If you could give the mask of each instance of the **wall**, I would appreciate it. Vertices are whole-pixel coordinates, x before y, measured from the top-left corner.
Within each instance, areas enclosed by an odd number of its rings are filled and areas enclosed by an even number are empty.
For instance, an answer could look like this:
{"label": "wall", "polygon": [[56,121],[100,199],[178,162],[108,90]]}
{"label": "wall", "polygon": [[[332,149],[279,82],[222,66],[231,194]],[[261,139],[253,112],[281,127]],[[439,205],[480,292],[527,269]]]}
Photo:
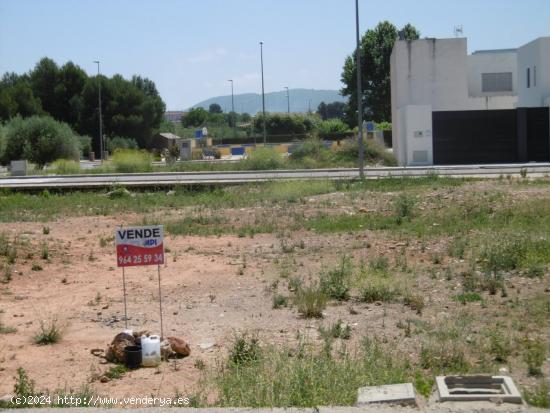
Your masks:
{"label": "wall", "polygon": [[[468,81],[468,94],[472,97],[499,96],[517,96],[517,50],[505,50],[501,51],[495,50],[493,51],[481,51],[475,52],[471,55],[467,56],[467,61],[468,73],[467,77]],[[482,73],[501,73],[508,72],[512,73],[512,92],[482,92]]]}
{"label": "wall", "polygon": [[[421,39],[413,41],[396,41],[390,58],[391,67],[390,71],[391,83],[393,138],[394,153],[400,165],[420,164],[413,161],[413,152],[420,142],[411,140],[417,127],[411,114],[420,113],[422,124],[427,119],[423,109],[413,108],[430,106],[432,111],[470,110],[509,109],[515,108],[518,96],[495,94],[481,94],[481,72],[496,69],[498,61],[503,61],[506,67],[515,70],[511,61],[510,52],[493,53],[493,58],[486,56],[475,57],[470,62],[467,52],[467,43],[465,38],[455,38],[453,39]],[[479,86],[473,79],[479,72]],[[470,96],[470,87],[477,96]],[[412,106],[411,111],[407,110],[407,106]]]}
{"label": "wall", "polygon": [[[518,49],[518,88],[519,96],[518,107],[532,107],[545,106],[545,100],[550,97],[550,37],[541,37],[523,46]],[[530,68],[530,74],[531,78],[530,87],[527,89],[527,68]],[[536,68],[536,85],[535,82],[535,66]]]}

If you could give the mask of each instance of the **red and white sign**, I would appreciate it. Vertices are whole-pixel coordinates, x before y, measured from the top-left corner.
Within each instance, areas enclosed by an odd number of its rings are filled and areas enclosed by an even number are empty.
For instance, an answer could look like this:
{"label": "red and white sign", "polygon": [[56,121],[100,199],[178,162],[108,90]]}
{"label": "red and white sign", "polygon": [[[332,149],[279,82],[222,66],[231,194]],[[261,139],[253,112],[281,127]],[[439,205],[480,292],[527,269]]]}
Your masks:
{"label": "red and white sign", "polygon": [[157,226],[152,226],[119,228],[115,230],[115,240],[117,255],[117,263],[118,267],[159,265],[164,263],[163,230],[162,224]]}

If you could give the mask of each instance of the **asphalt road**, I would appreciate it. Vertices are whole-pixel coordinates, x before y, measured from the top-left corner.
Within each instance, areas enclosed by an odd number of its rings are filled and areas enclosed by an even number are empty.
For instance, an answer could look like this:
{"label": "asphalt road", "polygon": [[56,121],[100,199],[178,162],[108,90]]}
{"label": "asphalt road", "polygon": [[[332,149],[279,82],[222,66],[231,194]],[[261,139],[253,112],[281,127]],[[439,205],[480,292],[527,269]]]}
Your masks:
{"label": "asphalt road", "polygon": [[[0,188],[26,188],[30,189],[51,188],[82,188],[109,187],[115,185],[140,187],[155,186],[167,186],[189,184],[214,184],[255,182],[279,180],[309,179],[351,180],[359,178],[358,168],[346,169],[288,170],[266,171],[207,172],[144,173],[130,174],[51,175],[0,178]],[[494,178],[510,176],[520,176],[524,170],[528,177],[541,177],[550,175],[550,163],[529,163],[523,164],[470,165],[415,167],[387,167],[365,168],[365,178],[372,179],[387,177],[418,177],[433,174],[440,176]]]}

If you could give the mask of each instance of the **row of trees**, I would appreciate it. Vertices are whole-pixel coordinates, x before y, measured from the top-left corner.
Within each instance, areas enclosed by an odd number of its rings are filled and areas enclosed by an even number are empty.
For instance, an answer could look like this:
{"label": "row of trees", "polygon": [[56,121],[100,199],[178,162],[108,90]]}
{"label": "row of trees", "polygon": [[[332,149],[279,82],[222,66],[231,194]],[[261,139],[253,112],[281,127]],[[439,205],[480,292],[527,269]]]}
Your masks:
{"label": "row of trees", "polygon": [[152,137],[158,130],[162,120],[165,107],[153,81],[135,75],[128,81],[118,74],[110,78],[103,76],[89,77],[79,66],[69,62],[60,67],[50,58],[42,58],[30,72],[20,75],[13,73],[5,73],[0,82],[0,120],[7,120],[16,116],[27,117],[35,115],[48,115],[58,121],[67,123],[77,134],[94,136],[94,150],[99,152],[99,135],[98,88],[101,83],[104,134],[109,137],[117,136],[135,140],[140,147],[147,148]]}

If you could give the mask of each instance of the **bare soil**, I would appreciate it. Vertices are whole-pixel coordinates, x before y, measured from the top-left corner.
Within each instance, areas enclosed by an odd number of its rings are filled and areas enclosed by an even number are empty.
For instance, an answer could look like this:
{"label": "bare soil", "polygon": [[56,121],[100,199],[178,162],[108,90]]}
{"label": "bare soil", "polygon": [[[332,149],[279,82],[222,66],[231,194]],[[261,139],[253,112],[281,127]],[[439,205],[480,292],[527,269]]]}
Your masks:
{"label": "bare soil", "polygon": [[[300,318],[295,308],[272,309],[272,300],[274,289],[288,295],[286,280],[280,277],[281,266],[288,265],[291,275],[299,275],[306,279],[316,277],[323,266],[334,264],[343,253],[348,253],[356,263],[386,254],[392,264],[399,251],[404,250],[410,267],[426,268],[434,252],[444,253],[449,239],[444,238],[425,243],[415,241],[405,244],[378,231],[322,235],[300,230],[287,236],[286,243],[300,245],[289,254],[283,251],[281,234],[263,234],[252,237],[224,236],[215,237],[179,236],[165,238],[167,263],[161,268],[161,277],[165,335],[177,336],[189,342],[192,350],[191,357],[164,363],[158,368],[144,368],[126,373],[123,378],[103,383],[96,380],[90,383],[98,393],[115,397],[128,396],[190,394],[201,375],[199,359],[210,367],[224,357],[236,332],[256,333],[263,343],[281,344],[295,342],[298,332],[319,341],[318,327],[341,320],[352,327],[351,347],[363,336],[375,334],[384,337],[387,343],[417,357],[419,336],[407,337],[398,323],[411,318],[439,325],[465,311],[474,318],[492,318],[498,323],[509,302],[517,299],[523,301],[542,292],[549,296],[549,277],[535,278],[511,277],[508,297],[487,296],[485,309],[478,303],[463,305],[449,298],[460,291],[460,282],[446,280],[442,269],[450,258],[446,257],[437,265],[435,277],[420,269],[410,279],[400,278],[406,287],[424,297],[427,305],[420,316],[402,303],[330,303],[321,321]],[[112,236],[117,225],[133,225],[144,217],[138,215],[125,216],[71,217],[46,223],[34,222],[1,223],[0,231],[17,238],[27,246],[19,248],[11,282],[0,285],[0,318],[5,326],[18,328],[16,333],[0,335],[0,395],[12,393],[17,368],[23,367],[39,389],[76,389],[112,366],[89,352],[94,348],[105,348],[115,335],[125,328],[121,269],[117,268]],[[160,333],[157,267],[126,268],[129,328]],[[367,213],[387,209],[388,194],[356,199],[346,194],[335,193],[308,198],[306,203],[288,208],[307,214],[320,207],[329,212]],[[62,339],[57,344],[40,346],[32,342],[42,320],[49,322],[56,318],[63,329]],[[427,193],[426,197],[439,197],[445,202],[455,202],[461,195],[473,190],[480,191],[491,185],[483,183],[455,190]],[[535,384],[519,361],[503,364],[520,386]],[[550,190],[545,187],[514,191],[514,199],[550,195]],[[254,208],[215,212],[245,219],[254,215]],[[280,216],[290,211],[280,205],[260,212],[264,216]],[[46,261],[39,256],[42,243],[49,246],[50,259]],[[547,324],[538,334],[548,337]],[[39,271],[32,270],[33,264],[39,264],[43,269]],[[49,234],[42,234],[45,224],[50,228]],[[544,372],[548,376],[549,361],[544,364]],[[107,240],[105,247],[100,245],[101,238]],[[518,321],[525,314],[517,312]],[[170,211],[175,216],[182,211]]]}

